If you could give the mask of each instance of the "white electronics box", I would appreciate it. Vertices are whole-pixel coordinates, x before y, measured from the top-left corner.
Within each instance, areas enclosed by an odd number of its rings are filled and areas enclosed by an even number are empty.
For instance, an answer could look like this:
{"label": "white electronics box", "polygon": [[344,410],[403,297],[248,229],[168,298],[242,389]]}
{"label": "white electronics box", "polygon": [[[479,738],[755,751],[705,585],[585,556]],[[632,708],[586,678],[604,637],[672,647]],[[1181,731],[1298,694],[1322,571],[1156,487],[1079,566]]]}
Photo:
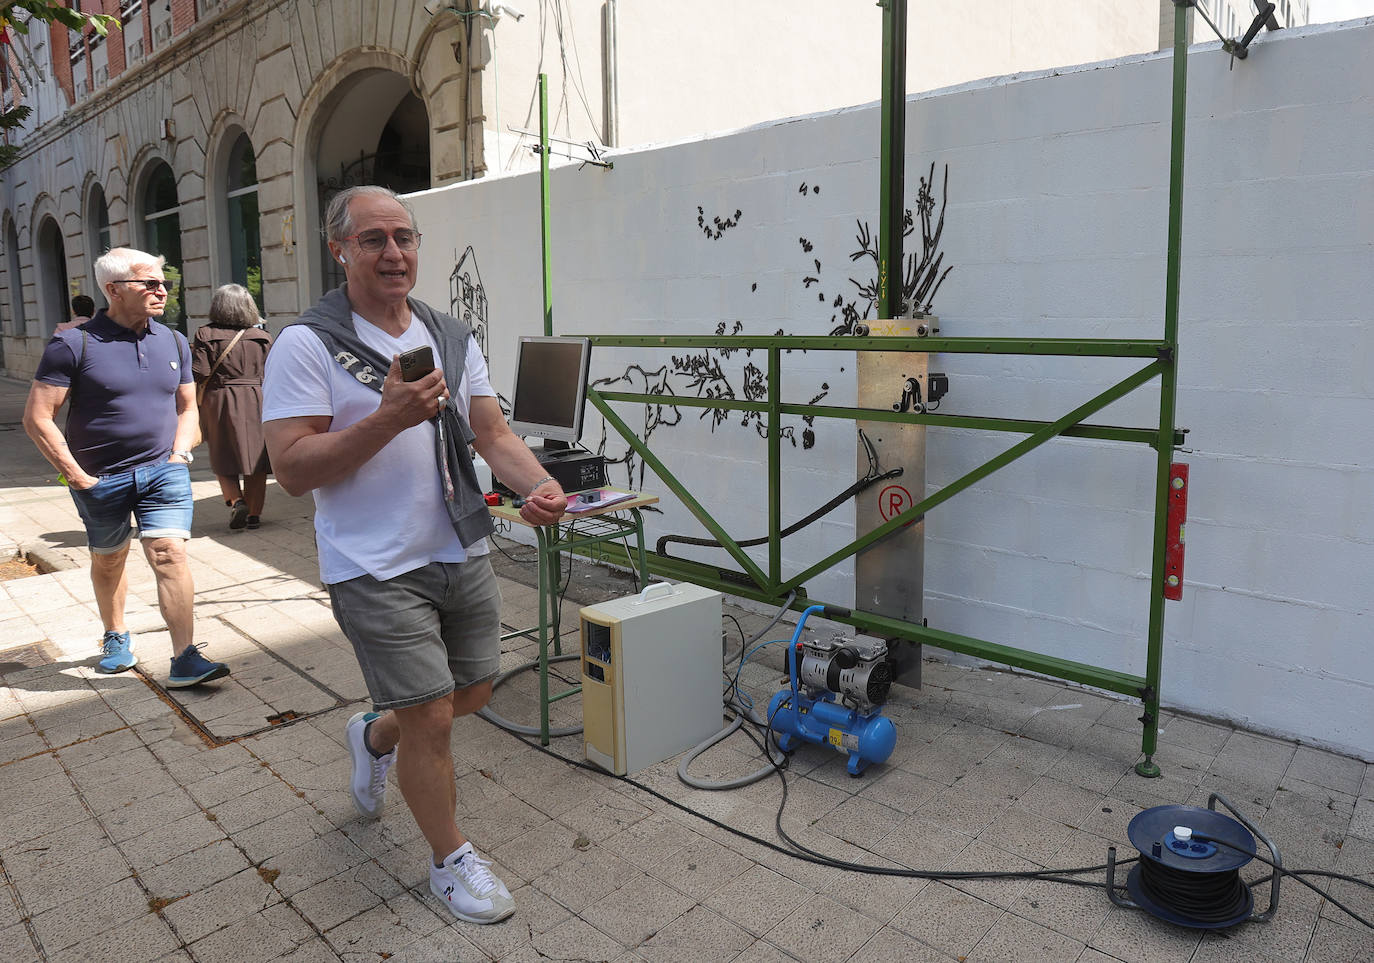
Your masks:
{"label": "white electronics box", "polygon": [[584,752],[588,760],[615,775],[632,774],[692,747],[722,729],[722,595],[690,583],[655,582],[638,594],[580,609]]}

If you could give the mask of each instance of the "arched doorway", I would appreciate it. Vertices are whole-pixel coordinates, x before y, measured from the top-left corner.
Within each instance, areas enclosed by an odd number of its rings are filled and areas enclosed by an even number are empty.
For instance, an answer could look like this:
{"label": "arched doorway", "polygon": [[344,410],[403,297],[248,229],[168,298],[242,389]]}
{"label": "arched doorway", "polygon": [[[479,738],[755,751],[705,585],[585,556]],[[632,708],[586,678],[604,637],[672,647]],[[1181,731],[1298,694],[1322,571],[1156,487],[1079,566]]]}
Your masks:
{"label": "arched doorway", "polygon": [[[348,187],[375,183],[403,194],[431,187],[429,114],[423,102],[411,90],[407,77],[388,70],[379,69],[355,73],[335,92],[334,101],[321,125],[315,157],[316,183],[321,219],[332,196]],[[327,245],[321,236],[316,253],[323,277],[322,292],[337,287],[344,279],[342,268],[329,256]]]}
{"label": "arched doorway", "polygon": [[68,320],[70,315],[69,302],[70,297],[64,240],[56,220],[49,216],[41,221],[37,234],[37,248],[40,290],[40,335],[45,338],[51,335],[59,323]]}

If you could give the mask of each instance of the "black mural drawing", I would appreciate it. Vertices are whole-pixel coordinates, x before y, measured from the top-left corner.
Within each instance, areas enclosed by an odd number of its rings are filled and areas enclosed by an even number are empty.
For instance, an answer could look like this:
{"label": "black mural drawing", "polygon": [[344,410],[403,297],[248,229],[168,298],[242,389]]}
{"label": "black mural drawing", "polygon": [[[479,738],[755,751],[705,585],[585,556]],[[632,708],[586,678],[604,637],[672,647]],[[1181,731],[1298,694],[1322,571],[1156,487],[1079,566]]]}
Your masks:
{"label": "black mural drawing", "polygon": [[[687,354],[672,356],[668,364],[653,370],[632,363],[621,375],[594,380],[593,387],[625,390],[663,398],[644,405],[642,437],[647,445],[653,434],[683,424],[684,411],[671,400],[681,396],[727,400],[766,401],[767,372],[752,362],[753,349],[706,348]],[[947,206],[949,170],[946,164],[936,213],[935,166],[932,162],[928,175],[919,178],[914,208],[905,210],[904,238],[920,233],[919,249],[904,252],[901,299],[911,310],[930,313],[938,290],[954,267],[944,265],[944,254],[939,250]],[[857,219],[856,249],[849,254],[850,262],[861,266],[861,277],[848,276],[853,297],[837,291],[831,298],[826,295],[821,258],[814,256],[815,244],[803,235],[797,242],[810,262],[800,281],[805,290],[816,290],[818,301],[831,307],[830,336],[857,336],[869,333],[863,323],[876,311],[878,250],[869,222]],[[869,468],[864,477],[823,507],[785,530],[787,534],[804,527],[877,481],[900,474],[900,469],[882,472],[877,451],[860,430],[860,439],[869,455]],[[732,424],[753,430],[761,439],[769,436],[765,412],[739,412],[729,409],[697,409],[697,420],[708,422],[713,433]],[[642,489],[647,468],[631,448],[616,458],[607,453],[607,428],[603,422],[598,450],[610,465],[623,466],[627,486]],[[779,430],[780,438],[807,451],[815,445],[814,418],[802,417],[799,436],[796,425],[782,425]],[[737,209],[733,218],[706,220],[703,209],[698,207],[697,225],[714,242],[739,223],[743,213]],[[737,321],[730,325],[720,322],[714,331],[717,336],[742,334],[745,324]],[[830,394],[829,383],[821,383],[809,402],[816,405]],[[671,541],[699,544],[715,544],[682,536],[665,536],[658,548]],[[820,194],[820,185],[801,182],[797,192],[803,196]],[[905,391],[892,410],[909,410],[913,402]],[[746,359],[741,367],[724,364],[740,350]],[[751,283],[751,291],[757,292],[758,281]],[[775,334],[798,333],[778,329]]]}
{"label": "black mural drawing", "polygon": [[711,223],[714,227],[707,224],[702,206],[697,206],[698,215],[697,220],[698,226],[709,239],[718,240],[730,229],[737,226],[742,215],[741,211],[737,209],[732,218],[723,219],[718,216],[714,217]]}
{"label": "black mural drawing", "polygon": [[449,314],[469,324],[484,359],[489,362],[489,353],[487,343],[488,317],[488,301],[473,247],[469,244],[462,255],[456,262],[449,279],[450,297]]}

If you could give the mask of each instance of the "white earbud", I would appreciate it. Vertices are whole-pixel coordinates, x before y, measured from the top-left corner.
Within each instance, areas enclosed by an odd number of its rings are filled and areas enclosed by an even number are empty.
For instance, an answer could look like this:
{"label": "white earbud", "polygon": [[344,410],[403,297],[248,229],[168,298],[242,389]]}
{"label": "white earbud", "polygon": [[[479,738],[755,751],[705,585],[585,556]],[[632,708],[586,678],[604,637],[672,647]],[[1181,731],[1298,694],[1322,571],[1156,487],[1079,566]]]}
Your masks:
{"label": "white earbud", "polygon": [[346,263],[346,259],[343,255],[339,255],[338,259],[339,263],[343,264]]}

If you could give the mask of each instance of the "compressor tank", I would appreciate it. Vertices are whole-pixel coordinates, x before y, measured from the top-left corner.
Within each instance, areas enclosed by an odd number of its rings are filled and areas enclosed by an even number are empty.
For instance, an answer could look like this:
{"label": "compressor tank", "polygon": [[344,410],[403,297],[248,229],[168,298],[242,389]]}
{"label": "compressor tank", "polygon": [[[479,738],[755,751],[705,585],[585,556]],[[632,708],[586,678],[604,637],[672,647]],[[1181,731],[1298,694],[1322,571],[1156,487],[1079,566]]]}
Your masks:
{"label": "compressor tank", "polygon": [[801,740],[829,746],[848,755],[847,770],[851,776],[858,776],[869,764],[885,762],[895,748],[896,730],[891,720],[880,714],[862,715],[826,699],[814,699],[785,689],[776,693],[770,701],[768,715],[782,751],[790,751],[798,746]]}

